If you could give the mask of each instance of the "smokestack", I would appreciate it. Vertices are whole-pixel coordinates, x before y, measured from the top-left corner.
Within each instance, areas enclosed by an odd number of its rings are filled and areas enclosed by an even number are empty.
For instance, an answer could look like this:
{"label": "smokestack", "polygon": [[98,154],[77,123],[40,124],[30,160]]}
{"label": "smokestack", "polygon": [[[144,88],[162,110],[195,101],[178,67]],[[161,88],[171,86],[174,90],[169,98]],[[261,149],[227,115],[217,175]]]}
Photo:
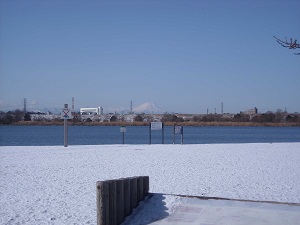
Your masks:
{"label": "smokestack", "polygon": [[221,114],[223,114],[223,101],[221,104]]}
{"label": "smokestack", "polygon": [[72,97],[72,112],[74,112],[74,97]]}

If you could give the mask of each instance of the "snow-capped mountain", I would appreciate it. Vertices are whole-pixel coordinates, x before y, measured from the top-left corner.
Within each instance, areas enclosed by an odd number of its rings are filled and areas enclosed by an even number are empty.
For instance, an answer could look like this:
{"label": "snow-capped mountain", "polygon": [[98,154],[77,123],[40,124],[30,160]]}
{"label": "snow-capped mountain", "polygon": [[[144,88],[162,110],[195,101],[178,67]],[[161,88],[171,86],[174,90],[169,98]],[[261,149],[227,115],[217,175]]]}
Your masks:
{"label": "snow-capped mountain", "polygon": [[152,114],[152,113],[156,114],[161,113],[164,111],[162,110],[153,103],[144,103],[132,109],[136,113],[147,113]]}

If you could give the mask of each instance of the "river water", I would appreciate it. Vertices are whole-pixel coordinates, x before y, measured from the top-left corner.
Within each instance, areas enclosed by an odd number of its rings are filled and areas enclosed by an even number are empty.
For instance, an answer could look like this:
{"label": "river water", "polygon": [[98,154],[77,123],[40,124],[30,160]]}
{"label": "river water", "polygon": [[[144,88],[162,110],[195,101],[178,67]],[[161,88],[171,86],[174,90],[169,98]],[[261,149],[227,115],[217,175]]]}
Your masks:
{"label": "river water", "polygon": [[[285,142],[300,142],[300,127],[225,127],[184,127],[183,132],[183,144],[234,143],[262,143]],[[64,126],[0,126],[0,146],[36,146],[59,145],[64,145]],[[91,145],[114,144],[123,144],[123,138],[119,126],[68,126],[68,145]],[[145,126],[128,126],[124,135],[124,144],[150,144],[149,127]],[[151,131],[151,144],[173,144],[173,127],[166,126],[162,135],[162,130],[158,131]],[[175,134],[175,144],[181,144],[181,134]]]}

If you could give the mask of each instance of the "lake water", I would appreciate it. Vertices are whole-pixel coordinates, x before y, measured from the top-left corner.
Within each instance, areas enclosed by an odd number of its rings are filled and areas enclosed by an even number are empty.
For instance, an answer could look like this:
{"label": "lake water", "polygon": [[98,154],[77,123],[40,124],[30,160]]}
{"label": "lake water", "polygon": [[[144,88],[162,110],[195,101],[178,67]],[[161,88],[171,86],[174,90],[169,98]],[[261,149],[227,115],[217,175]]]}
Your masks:
{"label": "lake water", "polygon": [[[221,143],[262,143],[285,142],[300,142],[300,127],[184,127],[184,133],[183,138],[184,144],[198,144]],[[64,130],[63,126],[0,126],[0,146],[35,146],[58,145],[64,145]],[[90,145],[113,144],[122,144],[122,134],[119,126],[68,126],[68,145]],[[149,127],[145,126],[128,126],[124,136],[124,140],[125,144],[149,144]],[[164,144],[173,144],[173,127],[166,126],[164,130]],[[151,144],[162,144],[162,131],[151,131]],[[181,143],[181,135],[175,134],[175,143]]]}

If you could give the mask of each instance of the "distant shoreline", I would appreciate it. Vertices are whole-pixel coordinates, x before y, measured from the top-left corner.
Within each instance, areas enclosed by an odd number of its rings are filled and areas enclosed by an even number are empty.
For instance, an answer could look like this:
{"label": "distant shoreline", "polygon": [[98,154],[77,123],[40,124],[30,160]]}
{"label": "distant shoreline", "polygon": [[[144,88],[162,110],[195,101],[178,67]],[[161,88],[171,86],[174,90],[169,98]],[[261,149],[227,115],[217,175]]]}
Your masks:
{"label": "distant shoreline", "polygon": [[[179,125],[182,126],[230,126],[251,127],[299,127],[300,123],[299,122],[277,123],[270,123],[262,122],[264,123],[254,122],[217,122],[213,121],[215,122],[177,122],[179,123],[171,122],[165,122],[164,125],[167,126]],[[68,124],[70,126],[149,126],[150,122],[119,122],[121,121],[115,122],[75,122],[69,121]],[[8,124],[0,124],[0,126],[6,125],[13,126],[63,126],[63,121],[52,121],[48,122],[44,121],[21,121],[16,123]]]}

